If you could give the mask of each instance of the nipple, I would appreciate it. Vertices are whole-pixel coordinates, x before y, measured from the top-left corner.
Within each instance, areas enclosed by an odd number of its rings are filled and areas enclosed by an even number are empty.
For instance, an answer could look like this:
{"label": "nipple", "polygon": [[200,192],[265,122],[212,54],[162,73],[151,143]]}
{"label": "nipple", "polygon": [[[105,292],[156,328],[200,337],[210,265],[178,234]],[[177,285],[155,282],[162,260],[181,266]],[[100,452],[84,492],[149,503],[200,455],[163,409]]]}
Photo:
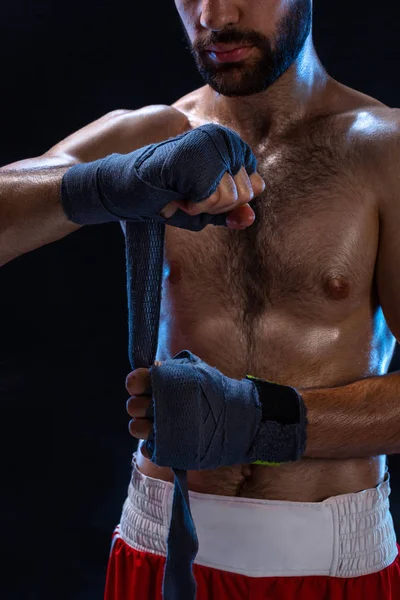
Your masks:
{"label": "nipple", "polygon": [[340,276],[331,277],[327,278],[324,285],[325,293],[333,299],[338,300],[346,299],[349,295],[349,284],[347,280],[343,276],[339,275]]}

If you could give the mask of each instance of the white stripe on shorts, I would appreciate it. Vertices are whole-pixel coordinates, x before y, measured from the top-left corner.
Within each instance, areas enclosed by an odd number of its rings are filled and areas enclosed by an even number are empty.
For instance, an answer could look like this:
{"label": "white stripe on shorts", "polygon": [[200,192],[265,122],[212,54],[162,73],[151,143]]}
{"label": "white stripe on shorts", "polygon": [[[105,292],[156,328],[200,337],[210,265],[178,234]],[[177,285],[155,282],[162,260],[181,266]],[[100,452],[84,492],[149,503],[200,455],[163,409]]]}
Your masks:
{"label": "white stripe on shorts", "polygon": [[[395,560],[398,553],[393,522],[389,507],[390,477],[387,471],[385,481],[375,488],[329,498],[322,502],[312,503],[260,500],[204,494],[189,492],[191,509],[199,540],[199,550],[195,563],[221,570],[253,577],[300,576],[322,575],[343,578],[356,577],[380,571],[388,566]],[[120,523],[120,537],[130,546],[138,550],[165,556],[173,493],[173,484],[145,476],[137,468],[134,454],[132,476]]]}

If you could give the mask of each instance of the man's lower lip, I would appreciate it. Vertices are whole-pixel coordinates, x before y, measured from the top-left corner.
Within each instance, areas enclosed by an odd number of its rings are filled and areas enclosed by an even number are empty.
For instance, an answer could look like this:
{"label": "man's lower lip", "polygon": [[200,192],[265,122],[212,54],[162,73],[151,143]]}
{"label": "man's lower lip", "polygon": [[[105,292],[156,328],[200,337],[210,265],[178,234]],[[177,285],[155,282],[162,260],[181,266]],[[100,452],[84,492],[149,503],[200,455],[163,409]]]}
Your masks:
{"label": "man's lower lip", "polygon": [[228,52],[222,52],[208,51],[209,56],[215,61],[220,63],[229,62],[237,62],[246,58],[251,52],[254,46],[248,46],[246,47],[238,48]]}

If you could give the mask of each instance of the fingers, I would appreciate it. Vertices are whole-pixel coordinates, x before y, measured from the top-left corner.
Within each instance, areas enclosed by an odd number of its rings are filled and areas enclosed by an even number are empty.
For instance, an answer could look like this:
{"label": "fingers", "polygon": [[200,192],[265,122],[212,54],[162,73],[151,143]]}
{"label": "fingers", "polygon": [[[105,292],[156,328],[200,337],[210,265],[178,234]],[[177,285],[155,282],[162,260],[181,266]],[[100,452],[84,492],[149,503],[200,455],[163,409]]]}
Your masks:
{"label": "fingers", "polygon": [[146,417],[146,413],[147,409],[151,406],[152,400],[150,396],[132,396],[127,400],[126,405],[126,409],[128,413],[131,417],[144,418]]}
{"label": "fingers", "polygon": [[179,208],[179,206],[177,202],[173,201],[166,205],[160,212],[160,213],[164,218],[168,219],[172,217],[176,212]]}
{"label": "fingers", "polygon": [[244,229],[252,225],[255,219],[255,214],[253,210],[248,203],[229,212],[226,218],[226,222],[229,229]]}
{"label": "fingers", "polygon": [[149,396],[134,396],[129,398],[126,404],[126,409],[129,415],[134,418],[129,423],[129,431],[132,436],[141,439],[147,439],[153,427],[152,421],[146,418],[146,412],[152,403],[152,398]]}
{"label": "fingers", "polygon": [[[153,427],[153,422],[145,417],[147,409],[151,406],[152,402],[151,393],[151,386],[150,373],[149,369],[144,368],[140,368],[130,372],[126,379],[126,389],[132,396],[126,401],[126,409],[129,415],[134,418],[129,422],[129,431],[132,436],[139,439],[147,439]],[[159,367],[162,363],[157,361],[154,364]]]}
{"label": "fingers", "polygon": [[[245,198],[247,193],[252,193],[253,197],[256,197],[265,190],[265,182],[257,172],[254,173],[249,177],[244,167],[235,178],[235,182],[240,196]],[[252,225],[255,219],[255,213],[249,204],[242,204],[238,201],[228,214],[226,221],[229,228],[234,229],[244,229]]]}
{"label": "fingers", "polygon": [[234,180],[229,173],[225,173],[220,182],[215,192],[207,199],[201,202],[195,203],[188,201],[181,203],[180,208],[188,214],[192,216],[198,215],[203,213],[212,214],[218,214],[230,211],[238,201],[239,197],[238,191]]}
{"label": "fingers", "polygon": [[237,175],[233,177],[228,173],[225,173],[215,193],[205,200],[199,203],[187,201],[175,201],[168,204],[161,212],[164,217],[168,219],[172,217],[179,208],[189,215],[194,216],[204,213],[215,215],[217,214],[228,213],[226,221],[228,227],[232,229],[243,229],[249,227],[254,222],[255,216],[254,212],[248,203],[265,190],[265,182],[257,172],[252,173],[249,177],[244,167],[242,167]]}
{"label": "fingers", "polygon": [[147,439],[152,431],[152,423],[147,419],[134,418],[129,424],[129,431],[132,436],[139,439]]}
{"label": "fingers", "polygon": [[256,172],[251,175],[250,176],[250,180],[251,184],[254,194],[255,197],[262,193],[265,189],[266,185],[265,182],[260,175]]}
{"label": "fingers", "polygon": [[253,190],[251,181],[244,167],[242,167],[238,174],[234,177],[234,181],[238,194],[238,204],[244,204],[249,202],[253,199],[255,195]]}
{"label": "fingers", "polygon": [[128,392],[133,396],[142,394],[149,393],[150,388],[151,384],[150,375],[149,369],[144,368],[140,368],[135,370],[128,374],[125,385]]}
{"label": "fingers", "polygon": [[255,196],[260,194],[265,188],[265,184],[258,173],[254,173],[249,177],[244,167],[242,167],[237,175],[233,177],[228,173],[225,173],[215,193],[202,202],[196,203],[185,201],[176,202],[182,210],[188,214],[194,216],[202,213],[215,214],[219,214],[229,212],[239,207],[248,204]]}
{"label": "fingers", "polygon": [[153,427],[152,421],[146,418],[146,412],[152,403],[152,398],[149,396],[134,396],[129,398],[126,404],[126,409],[129,415],[134,418],[129,423],[129,431],[132,436],[139,439],[147,439]]}

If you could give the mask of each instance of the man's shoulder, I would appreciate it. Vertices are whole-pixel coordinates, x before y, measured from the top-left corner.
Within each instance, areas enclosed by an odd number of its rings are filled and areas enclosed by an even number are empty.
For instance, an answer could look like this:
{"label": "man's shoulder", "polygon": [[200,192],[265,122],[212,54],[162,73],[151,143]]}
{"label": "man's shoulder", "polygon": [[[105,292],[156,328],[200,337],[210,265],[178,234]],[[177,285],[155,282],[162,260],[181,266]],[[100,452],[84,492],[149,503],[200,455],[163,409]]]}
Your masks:
{"label": "man's shoulder", "polygon": [[386,142],[398,135],[400,130],[400,109],[396,108],[391,108],[384,105],[372,105],[370,106],[361,106],[355,109],[348,114],[351,131],[355,134],[362,138],[368,139],[379,142],[379,140]]}
{"label": "man's shoulder", "polygon": [[350,137],[354,138],[359,149],[361,149],[366,160],[371,159],[375,170],[386,170],[391,171],[394,165],[397,171],[400,164],[400,109],[385,106],[377,107],[373,107],[360,109],[353,114],[353,122],[350,131]]}
{"label": "man's shoulder", "polygon": [[384,197],[398,197],[400,190],[398,173],[400,164],[400,109],[374,105],[372,106],[364,106],[354,110],[350,115],[345,115],[348,120],[347,140],[350,146],[351,154],[356,158],[355,162],[360,168],[369,187],[376,190],[376,197],[380,199]]}
{"label": "man's shoulder", "polygon": [[176,136],[190,128],[187,116],[175,108],[167,105],[149,105],[135,110],[123,109],[115,110],[86,125],[73,133],[46,152],[45,157],[68,156],[79,162],[89,162],[113,153],[129,153],[140,147],[159,142]]}
{"label": "man's shoulder", "polygon": [[150,128],[160,132],[163,136],[172,137],[178,134],[188,128],[188,120],[186,115],[175,106],[163,104],[156,104],[152,105],[147,105],[140,108],[131,110],[123,109],[115,110],[101,118],[108,123],[109,127],[114,129],[121,133],[125,132],[129,135],[131,126],[137,130],[139,123],[143,124],[146,129]]}
{"label": "man's shoulder", "polygon": [[188,127],[192,129],[207,123],[210,122],[206,115],[203,114],[205,101],[204,100],[207,86],[203,86],[192,91],[175,101],[171,106],[185,116],[188,122]]}
{"label": "man's shoulder", "polygon": [[381,169],[383,165],[389,166],[395,160],[400,161],[400,109],[392,108],[372,99],[370,103],[364,100],[348,108],[335,114],[333,118],[334,127],[338,132],[348,152],[355,157],[361,166],[371,170],[371,174]]}
{"label": "man's shoulder", "polygon": [[372,141],[375,144],[380,142],[385,143],[389,141],[398,131],[400,123],[400,109],[389,107],[379,100],[361,92],[335,82],[334,89],[338,98],[337,105],[338,110],[336,115],[341,123],[350,141],[365,143],[369,146]]}
{"label": "man's shoulder", "polygon": [[396,132],[400,122],[400,110],[389,107],[379,100],[362,92],[351,88],[330,78],[327,87],[327,95],[328,101],[326,110],[328,118],[333,124],[334,128],[343,133],[349,142],[375,142],[380,139],[387,140]]}
{"label": "man's shoulder", "polygon": [[342,85],[335,82],[332,87],[333,93],[328,112],[327,130],[336,134],[327,139],[333,139],[337,146],[342,148],[346,160],[346,164],[350,165],[355,175],[359,177],[360,173],[363,179],[369,187],[384,186],[388,189],[398,188],[398,169],[400,162],[400,109],[389,107],[377,99]]}

